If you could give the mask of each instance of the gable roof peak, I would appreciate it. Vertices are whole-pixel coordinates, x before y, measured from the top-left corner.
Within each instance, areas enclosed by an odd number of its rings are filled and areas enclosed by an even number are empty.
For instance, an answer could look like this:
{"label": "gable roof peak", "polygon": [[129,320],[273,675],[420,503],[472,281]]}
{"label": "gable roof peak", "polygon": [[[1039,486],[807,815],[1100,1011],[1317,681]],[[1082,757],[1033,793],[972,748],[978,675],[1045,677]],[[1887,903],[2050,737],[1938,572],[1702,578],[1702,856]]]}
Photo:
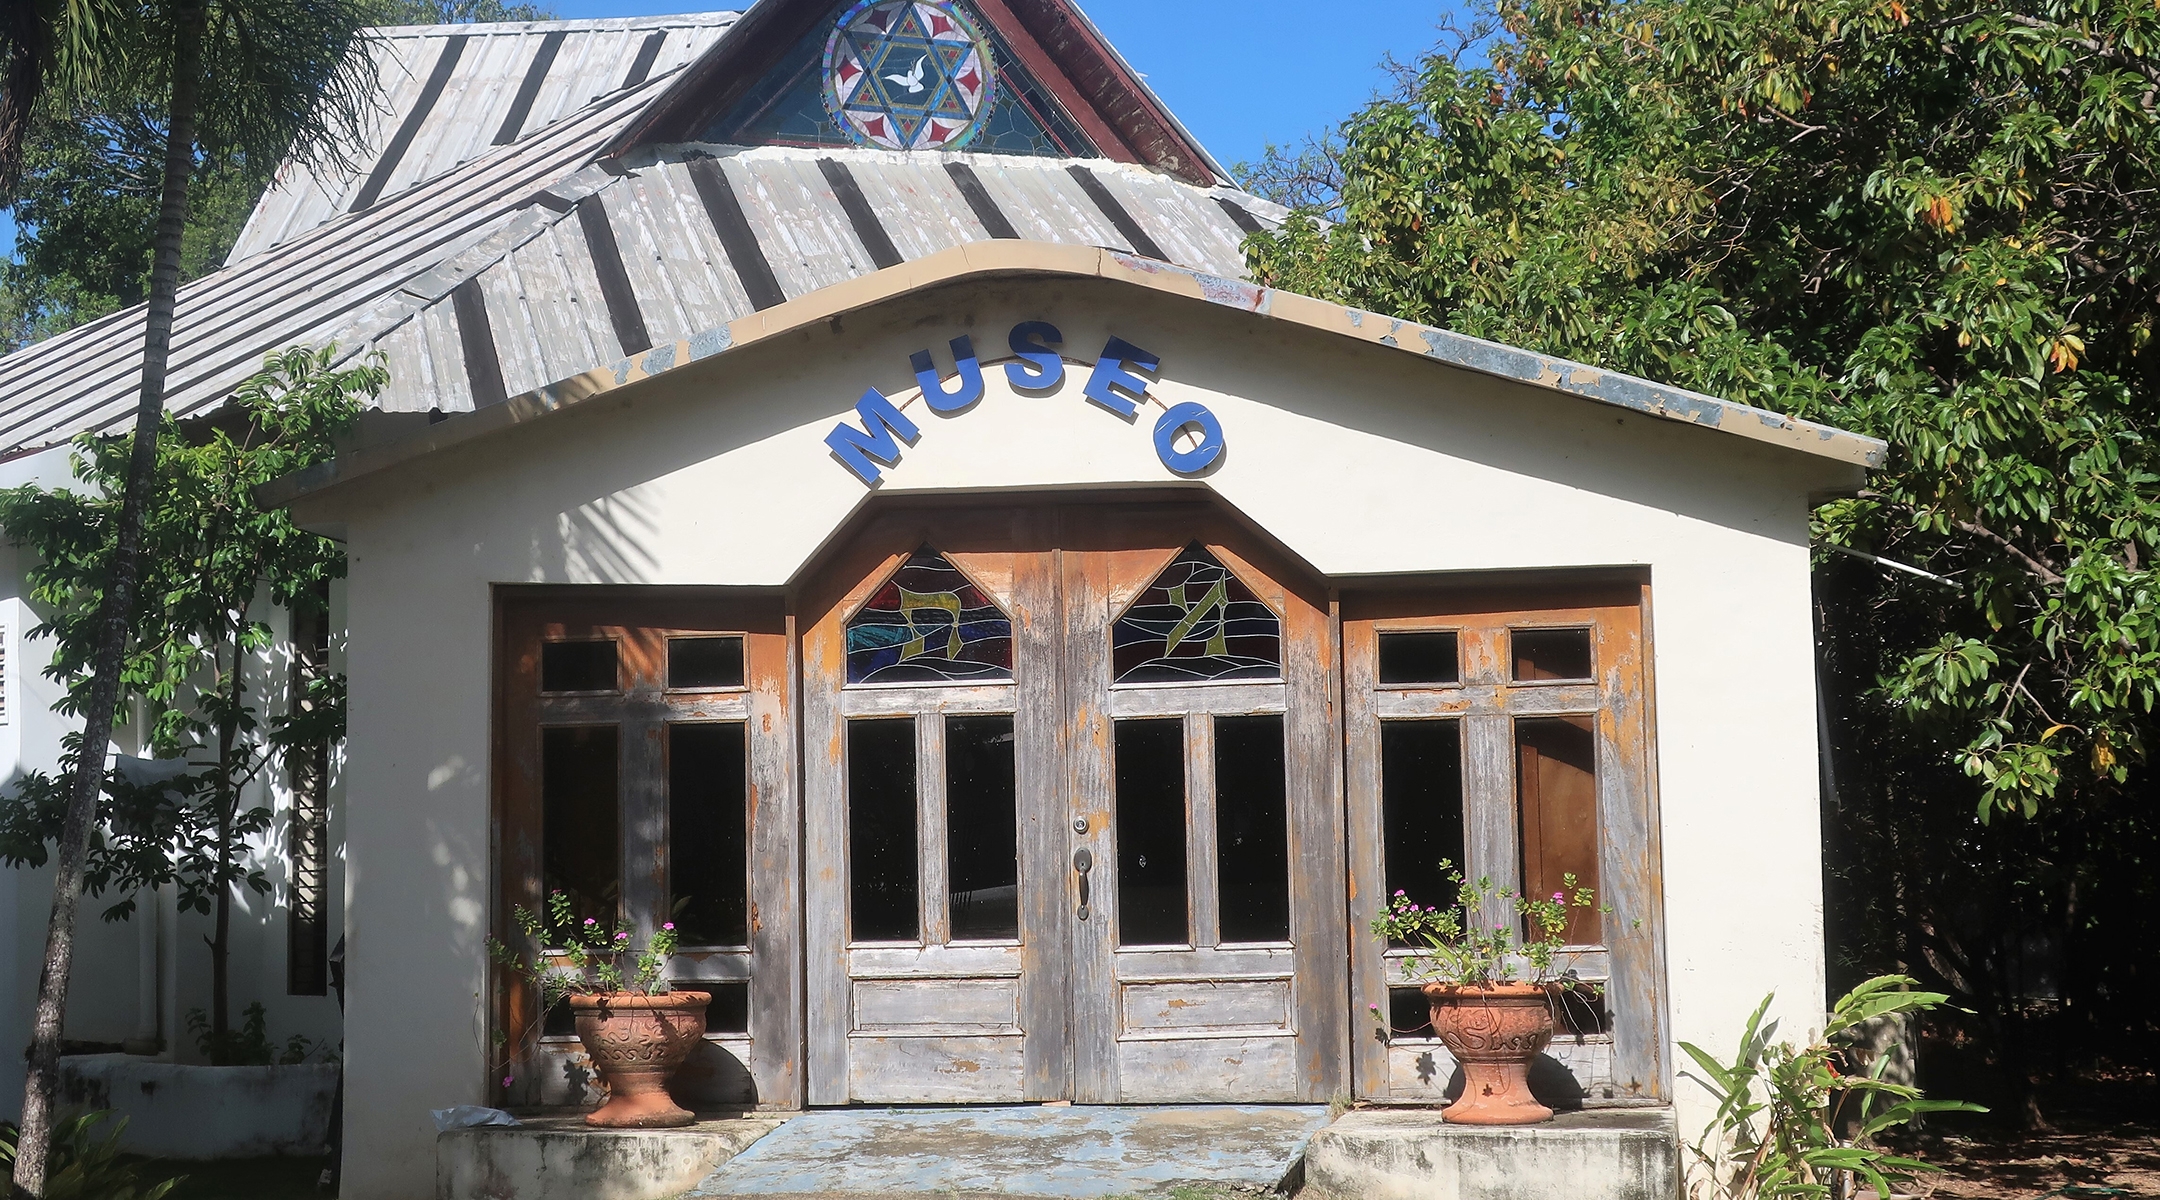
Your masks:
{"label": "gable roof peak", "polygon": [[824,148],[868,147],[910,152],[964,150],[1070,159],[1101,159],[1147,166],[1202,187],[1227,183],[1230,177],[1174,116],[1072,0],[758,0],[725,40],[710,48],[632,128],[623,145],[696,142]]}

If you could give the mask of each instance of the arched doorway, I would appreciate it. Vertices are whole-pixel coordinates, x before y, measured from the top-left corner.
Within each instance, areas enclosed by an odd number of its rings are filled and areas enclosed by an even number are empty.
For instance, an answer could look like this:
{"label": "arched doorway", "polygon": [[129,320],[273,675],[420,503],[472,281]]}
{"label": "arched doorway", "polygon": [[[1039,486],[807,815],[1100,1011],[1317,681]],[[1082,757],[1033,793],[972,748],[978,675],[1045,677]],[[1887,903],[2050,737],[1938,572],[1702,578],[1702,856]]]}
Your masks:
{"label": "arched doorway", "polygon": [[812,1103],[892,1102],[1317,1100],[1339,1093],[1347,1081],[1347,946],[1335,658],[1327,596],[1299,567],[1208,502],[1064,501],[991,508],[977,500],[965,508],[896,505],[873,516],[830,555],[797,598],[803,686],[809,1098]]}

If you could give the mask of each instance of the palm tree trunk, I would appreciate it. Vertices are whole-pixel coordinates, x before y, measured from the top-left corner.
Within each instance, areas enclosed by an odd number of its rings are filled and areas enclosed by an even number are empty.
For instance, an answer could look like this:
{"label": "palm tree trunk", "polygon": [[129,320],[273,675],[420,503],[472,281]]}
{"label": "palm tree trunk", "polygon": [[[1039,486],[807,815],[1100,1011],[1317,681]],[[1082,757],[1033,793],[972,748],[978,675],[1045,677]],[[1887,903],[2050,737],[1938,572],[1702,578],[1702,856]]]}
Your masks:
{"label": "palm tree trunk", "polygon": [[211,1024],[215,1064],[224,1065],[232,1061],[229,982],[230,933],[233,884],[228,878],[235,852],[233,829],[239,800],[233,763],[237,733],[237,714],[245,688],[241,672],[243,656],[238,626],[245,620],[244,615],[227,631],[232,647],[231,693],[227,698],[228,706],[220,722],[216,801],[218,808],[216,871],[217,891],[214,931],[210,946],[212,961],[212,1003]]}
{"label": "palm tree trunk", "polygon": [[30,0],[20,0],[11,6],[0,32],[0,42],[8,49],[4,78],[0,78],[0,197],[12,193],[23,165],[24,146],[50,53],[51,32],[48,15]]}
{"label": "palm tree trunk", "polygon": [[43,1200],[73,946],[73,934],[88,833],[95,816],[120,686],[120,671],[135,605],[143,515],[150,491],[163,406],[190,182],[194,168],[199,79],[207,16],[206,0],[179,0],[175,24],[166,155],[146,321],[143,368],[128,480],[120,513],[111,574],[99,609],[100,630],[80,749],[73,764],[69,805],[55,857],[54,896],[36,1006],[13,1179],[16,1196]]}

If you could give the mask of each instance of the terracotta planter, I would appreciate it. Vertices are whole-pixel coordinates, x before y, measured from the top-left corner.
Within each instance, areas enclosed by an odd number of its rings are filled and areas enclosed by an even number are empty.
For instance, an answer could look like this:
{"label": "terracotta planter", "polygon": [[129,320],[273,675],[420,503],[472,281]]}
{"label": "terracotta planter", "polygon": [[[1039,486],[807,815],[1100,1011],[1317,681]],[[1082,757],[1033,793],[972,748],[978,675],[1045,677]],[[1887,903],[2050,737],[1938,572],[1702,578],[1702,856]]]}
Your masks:
{"label": "terracotta planter", "polygon": [[1488,1125],[1525,1125],[1549,1120],[1554,1112],[1534,1099],[1526,1082],[1530,1062],[1550,1044],[1555,1028],[1551,988],[1539,984],[1511,983],[1481,987],[1429,984],[1422,989],[1429,1001],[1435,1033],[1464,1069],[1465,1085],[1462,1095],[1441,1113],[1445,1122]]}
{"label": "terracotta planter", "polygon": [[609,1090],[608,1102],[584,1118],[589,1125],[613,1128],[669,1128],[693,1124],[693,1113],[675,1104],[665,1085],[704,1034],[709,993],[679,991],[655,996],[630,993],[570,995],[577,1034]]}

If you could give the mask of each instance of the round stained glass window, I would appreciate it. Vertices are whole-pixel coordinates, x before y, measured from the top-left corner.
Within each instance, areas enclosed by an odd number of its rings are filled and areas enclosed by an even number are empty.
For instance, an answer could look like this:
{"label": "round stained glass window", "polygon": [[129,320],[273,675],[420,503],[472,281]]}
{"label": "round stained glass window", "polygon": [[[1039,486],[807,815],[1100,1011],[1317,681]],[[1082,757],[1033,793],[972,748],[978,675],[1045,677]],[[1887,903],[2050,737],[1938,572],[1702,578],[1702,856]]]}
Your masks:
{"label": "round stained glass window", "polygon": [[969,144],[987,118],[994,98],[994,70],[989,42],[975,23],[951,0],[864,0],[842,14],[828,42],[824,59],[826,103],[836,122],[862,144],[897,150],[958,150]]}

